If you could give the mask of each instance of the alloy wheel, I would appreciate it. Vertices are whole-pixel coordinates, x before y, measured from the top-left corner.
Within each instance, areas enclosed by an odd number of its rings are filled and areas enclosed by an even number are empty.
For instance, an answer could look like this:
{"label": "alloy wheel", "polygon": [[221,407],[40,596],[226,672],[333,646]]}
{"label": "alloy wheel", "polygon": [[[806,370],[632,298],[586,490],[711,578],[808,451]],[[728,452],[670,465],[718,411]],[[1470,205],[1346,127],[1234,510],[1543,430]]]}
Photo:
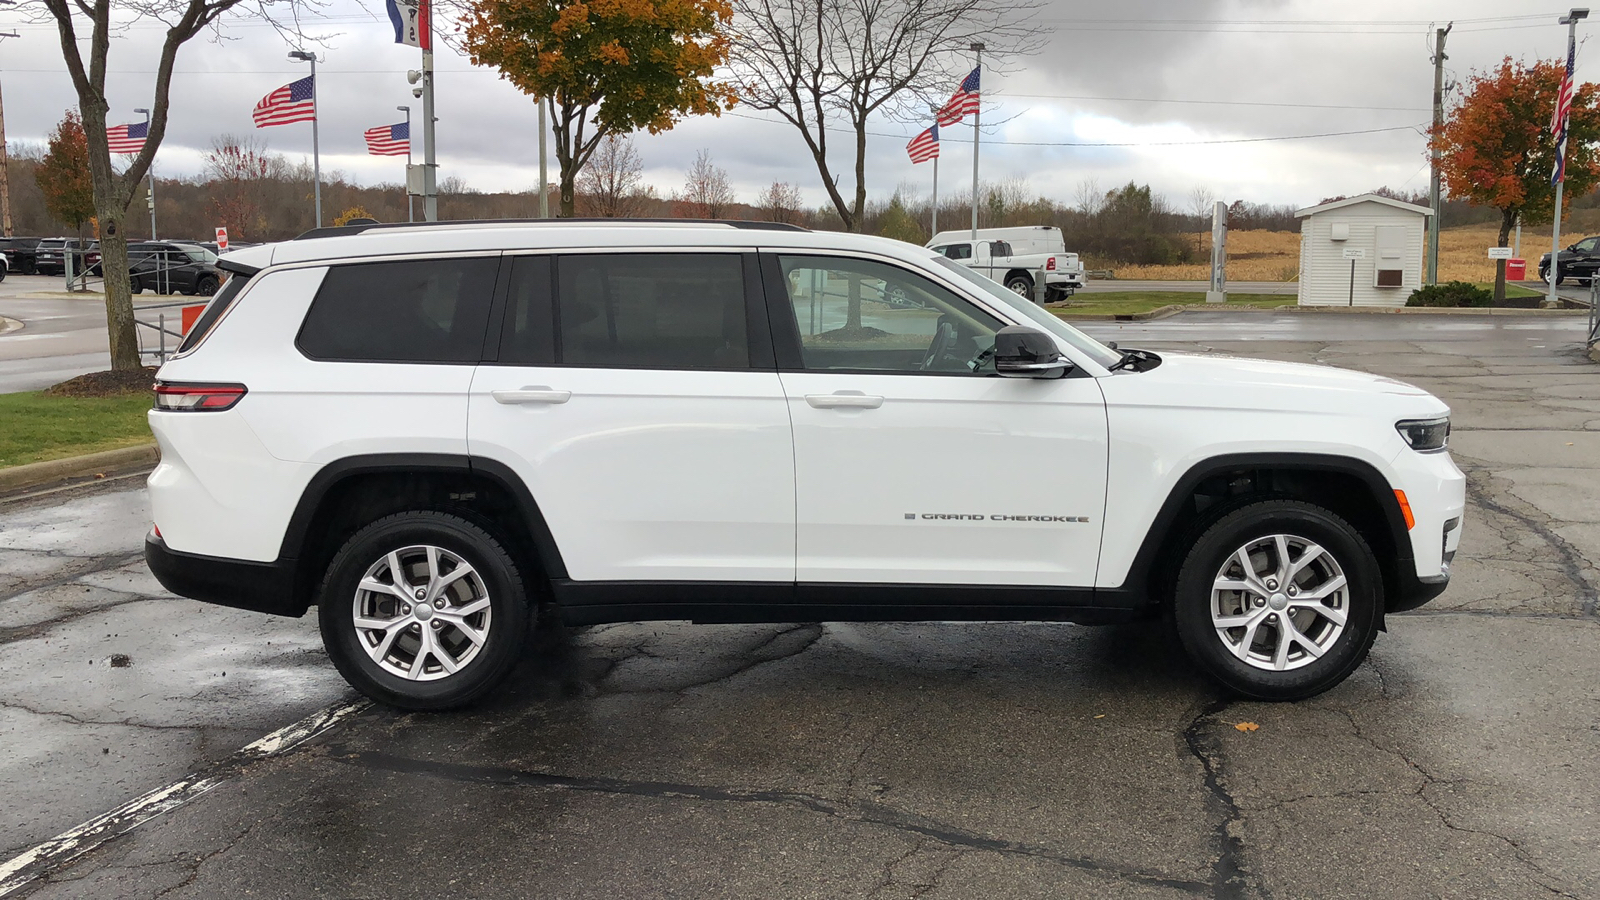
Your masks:
{"label": "alloy wheel", "polygon": [[1283,533],[1253,539],[1226,558],[1213,579],[1210,608],[1212,625],[1227,651],[1249,666],[1270,671],[1287,671],[1310,665],[1330,650],[1344,632],[1349,609],[1349,586],[1342,566],[1329,550],[1305,538]]}
{"label": "alloy wheel", "polygon": [[434,545],[413,545],[394,550],[368,566],[353,597],[353,622],[360,646],[386,673],[412,681],[432,681],[454,675],[473,662],[483,648],[491,627],[491,603],[485,580],[471,564],[452,551]]}

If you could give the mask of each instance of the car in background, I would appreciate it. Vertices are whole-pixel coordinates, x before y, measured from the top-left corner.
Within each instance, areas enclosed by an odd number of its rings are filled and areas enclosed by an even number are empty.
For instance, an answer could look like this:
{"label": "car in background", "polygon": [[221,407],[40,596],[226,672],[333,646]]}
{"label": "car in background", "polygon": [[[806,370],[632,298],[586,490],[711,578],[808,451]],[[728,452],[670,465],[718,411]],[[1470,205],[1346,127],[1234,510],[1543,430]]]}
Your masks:
{"label": "car in background", "polygon": [[10,237],[0,239],[0,252],[7,258],[7,271],[28,275],[35,274],[35,261],[36,249],[41,239],[37,237]]}
{"label": "car in background", "polygon": [[39,240],[35,256],[35,274],[60,276],[65,273],[65,253],[73,253],[73,269],[75,273],[91,270],[98,266],[100,260],[99,241],[76,238],[47,238]]}
{"label": "car in background", "polygon": [[[1596,270],[1600,268],[1600,236],[1591,236],[1578,241],[1561,251],[1559,255],[1559,268],[1555,275],[1556,283],[1560,284],[1569,279],[1583,283],[1587,283],[1594,277]],[[1550,253],[1544,253],[1539,261],[1538,272],[1540,280],[1546,283],[1550,282]]]}
{"label": "car in background", "polygon": [[163,294],[177,293],[208,296],[215,294],[224,280],[223,273],[216,267],[217,255],[201,244],[176,241],[144,241],[130,244],[128,248],[130,277],[132,292],[137,294],[147,290]]}
{"label": "car in background", "polygon": [[1023,297],[1033,297],[1037,272],[1044,270],[1046,285],[1046,302],[1064,300],[1083,287],[1084,273],[1077,254],[1066,252],[1064,238],[1060,229],[1054,226],[1020,226],[983,229],[971,230],[949,231],[936,234],[926,246],[956,263],[972,268]]}

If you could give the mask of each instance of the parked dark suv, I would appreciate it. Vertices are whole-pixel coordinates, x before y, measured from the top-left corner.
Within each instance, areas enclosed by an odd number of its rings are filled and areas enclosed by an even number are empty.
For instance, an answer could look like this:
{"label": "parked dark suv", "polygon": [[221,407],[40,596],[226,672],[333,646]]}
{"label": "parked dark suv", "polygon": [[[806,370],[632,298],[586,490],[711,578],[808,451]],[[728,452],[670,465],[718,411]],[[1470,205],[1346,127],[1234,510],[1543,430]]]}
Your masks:
{"label": "parked dark suv", "polygon": [[[1594,277],[1596,269],[1600,269],[1600,236],[1591,236],[1578,241],[1561,251],[1559,255],[1559,269],[1556,274],[1556,283],[1560,284],[1565,280],[1570,279],[1585,283]],[[1541,280],[1548,283],[1550,276],[1550,254],[1545,252],[1540,259],[1538,273]]]}
{"label": "parked dark suv", "polygon": [[40,240],[36,248],[35,265],[35,273],[43,275],[63,275],[65,270],[64,253],[70,250],[74,255],[73,269],[75,273],[94,269],[100,261],[99,241],[74,238],[48,238]]}
{"label": "parked dark suv", "polygon": [[177,292],[209,296],[216,293],[223,280],[222,273],[216,267],[217,256],[202,245],[176,242],[138,242],[129,245],[128,251],[133,293],[140,293],[145,290],[166,294]]}
{"label": "parked dark suv", "polygon": [[8,238],[0,238],[0,251],[8,259],[8,271],[28,275],[35,274],[36,251],[41,239],[36,237],[12,237]]}

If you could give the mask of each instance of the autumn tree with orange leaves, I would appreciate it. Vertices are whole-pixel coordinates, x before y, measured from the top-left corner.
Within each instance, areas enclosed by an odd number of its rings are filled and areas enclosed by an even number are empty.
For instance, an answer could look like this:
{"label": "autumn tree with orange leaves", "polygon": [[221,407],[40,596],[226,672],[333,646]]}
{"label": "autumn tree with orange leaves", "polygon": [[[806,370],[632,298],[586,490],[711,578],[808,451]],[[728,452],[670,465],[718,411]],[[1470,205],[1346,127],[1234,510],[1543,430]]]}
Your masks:
{"label": "autumn tree with orange leaves", "polygon": [[[1550,179],[1556,157],[1556,142],[1550,126],[1565,66],[1563,61],[1538,61],[1530,65],[1506,58],[1497,68],[1471,76],[1462,103],[1451,112],[1432,142],[1442,153],[1441,173],[1446,191],[1452,197],[1497,209],[1501,213],[1498,246],[1505,247],[1516,222],[1550,222],[1556,193]],[[1600,180],[1600,157],[1594,144],[1600,140],[1600,84],[1578,84],[1572,107],[1566,157],[1564,209],[1573,197],[1586,195]],[[1505,299],[1505,264],[1498,260],[1494,297]]]}
{"label": "autumn tree with orange leaves", "polygon": [[685,115],[717,114],[734,103],[733,87],[712,80],[714,69],[726,60],[729,46],[723,31],[733,12],[727,0],[477,0],[466,17],[464,46],[474,63],[497,67],[505,79],[536,100],[550,102],[556,155],[559,164],[560,216],[574,216],[575,178],[607,135],[645,129],[655,134],[670,129]]}

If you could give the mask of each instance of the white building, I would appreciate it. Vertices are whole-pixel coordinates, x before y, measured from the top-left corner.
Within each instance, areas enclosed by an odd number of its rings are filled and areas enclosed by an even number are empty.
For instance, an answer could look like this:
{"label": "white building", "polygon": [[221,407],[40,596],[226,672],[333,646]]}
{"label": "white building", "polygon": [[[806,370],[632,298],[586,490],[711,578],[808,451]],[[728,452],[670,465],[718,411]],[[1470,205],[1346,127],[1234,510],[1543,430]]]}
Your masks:
{"label": "white building", "polygon": [[1304,306],[1403,306],[1412,292],[1422,285],[1424,246],[1429,209],[1369,193],[1296,211],[1296,216],[1302,219],[1298,303]]}

